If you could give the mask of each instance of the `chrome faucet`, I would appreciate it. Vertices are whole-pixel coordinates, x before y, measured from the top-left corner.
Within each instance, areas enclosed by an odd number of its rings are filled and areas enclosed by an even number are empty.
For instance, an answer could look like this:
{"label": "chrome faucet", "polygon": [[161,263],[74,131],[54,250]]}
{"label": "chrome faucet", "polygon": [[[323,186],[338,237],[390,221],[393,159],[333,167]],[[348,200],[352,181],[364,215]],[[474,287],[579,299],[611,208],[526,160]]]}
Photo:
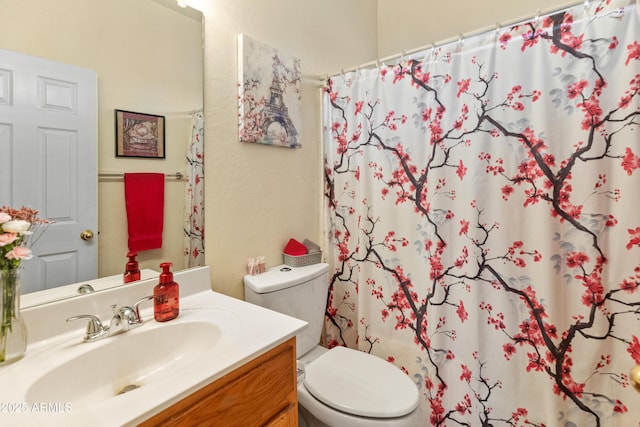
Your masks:
{"label": "chrome faucet", "polygon": [[135,313],[132,308],[128,306],[124,306],[118,309],[116,305],[112,305],[113,316],[112,317],[108,329],[108,336],[116,335],[137,327],[141,325],[141,322],[136,318]]}
{"label": "chrome faucet", "polygon": [[143,324],[139,311],[139,305],[143,302],[153,299],[153,296],[147,296],[136,302],[133,306],[124,306],[119,308],[115,305],[112,305],[113,315],[110,323],[108,336],[110,336],[119,334],[138,327]]}
{"label": "chrome faucet", "polygon": [[94,288],[89,284],[83,284],[78,287],[77,292],[80,294],[85,294],[95,292]]}
{"label": "chrome faucet", "polygon": [[143,321],[139,312],[139,305],[143,302],[153,299],[153,296],[146,296],[138,301],[132,306],[123,306],[117,309],[117,305],[112,305],[113,315],[108,326],[104,326],[101,322],[99,318],[93,315],[85,314],[69,317],[66,322],[82,319],[89,319],[85,335],[82,342],[92,342],[103,338],[107,336],[111,336],[126,332],[142,325]]}

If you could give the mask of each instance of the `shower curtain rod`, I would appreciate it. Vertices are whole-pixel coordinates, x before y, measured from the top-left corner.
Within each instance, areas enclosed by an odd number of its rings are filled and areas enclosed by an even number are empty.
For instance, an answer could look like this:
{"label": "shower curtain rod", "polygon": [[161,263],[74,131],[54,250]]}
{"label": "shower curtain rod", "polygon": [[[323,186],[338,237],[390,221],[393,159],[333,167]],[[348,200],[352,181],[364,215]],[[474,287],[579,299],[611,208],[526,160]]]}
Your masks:
{"label": "shower curtain rod", "polygon": [[[585,0],[577,1],[573,0],[565,5],[548,9],[538,9],[534,15],[523,17],[503,23],[498,22],[494,27],[489,26],[467,33],[461,33],[457,36],[448,38],[443,40],[382,58],[346,69],[319,78],[320,81],[325,81],[329,78],[338,76],[348,72],[357,71],[358,69],[367,68],[378,66],[387,62],[410,56],[419,52],[456,42],[460,42],[467,38],[486,33],[492,31],[496,31],[504,27],[508,27],[527,22],[533,19],[563,11],[581,4],[583,4],[587,9],[593,0]],[[640,3],[640,0],[635,1]]]}

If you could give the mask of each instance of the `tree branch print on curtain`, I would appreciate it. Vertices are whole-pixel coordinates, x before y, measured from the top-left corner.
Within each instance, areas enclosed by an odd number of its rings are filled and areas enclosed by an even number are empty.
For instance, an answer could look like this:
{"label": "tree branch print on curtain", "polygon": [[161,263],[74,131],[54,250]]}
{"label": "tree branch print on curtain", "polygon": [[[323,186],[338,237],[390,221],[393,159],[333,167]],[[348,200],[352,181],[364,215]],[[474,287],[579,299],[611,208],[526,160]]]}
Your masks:
{"label": "tree branch print on curtain", "polygon": [[204,220],[204,212],[205,208],[204,197],[204,116],[202,111],[198,111],[192,114],[190,139],[186,154],[186,170],[185,215],[183,228],[184,236],[184,266],[189,267],[205,266],[205,259],[204,237],[205,233]]}
{"label": "tree branch print on curtain", "polygon": [[374,353],[395,363],[413,377],[425,397],[422,408],[426,424],[437,426],[571,426],[638,425],[640,396],[630,387],[628,371],[640,361],[640,262],[639,171],[640,58],[639,27],[635,8],[612,0],[579,7],[467,41],[464,46],[445,46],[394,66],[335,77],[325,95],[326,199],[328,204],[332,271],[326,316],[327,346],[346,345]]}

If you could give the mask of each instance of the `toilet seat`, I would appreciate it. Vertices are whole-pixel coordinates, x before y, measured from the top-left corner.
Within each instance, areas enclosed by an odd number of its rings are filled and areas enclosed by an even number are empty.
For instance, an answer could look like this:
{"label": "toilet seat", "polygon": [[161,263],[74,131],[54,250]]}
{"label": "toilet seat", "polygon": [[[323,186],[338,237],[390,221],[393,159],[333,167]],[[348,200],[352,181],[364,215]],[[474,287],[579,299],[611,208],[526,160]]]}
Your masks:
{"label": "toilet seat", "polygon": [[326,405],[343,412],[359,416],[375,418],[391,418],[405,416],[417,408],[419,401],[419,394],[416,386],[407,375],[390,363],[373,355],[344,347],[335,347],[322,355],[306,366],[303,384],[314,397]]}

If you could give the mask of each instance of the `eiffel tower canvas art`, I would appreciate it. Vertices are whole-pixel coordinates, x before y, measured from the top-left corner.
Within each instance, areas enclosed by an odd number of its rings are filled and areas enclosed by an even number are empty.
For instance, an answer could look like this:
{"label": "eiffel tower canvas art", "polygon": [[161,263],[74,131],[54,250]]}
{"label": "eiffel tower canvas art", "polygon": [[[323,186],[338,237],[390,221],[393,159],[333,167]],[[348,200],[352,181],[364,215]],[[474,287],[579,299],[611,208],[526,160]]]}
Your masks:
{"label": "eiffel tower canvas art", "polygon": [[302,147],[299,139],[301,123],[300,101],[301,81],[300,60],[254,39],[241,33],[238,40],[239,52],[239,87],[239,138],[241,142],[259,143],[282,147],[297,148]]}

